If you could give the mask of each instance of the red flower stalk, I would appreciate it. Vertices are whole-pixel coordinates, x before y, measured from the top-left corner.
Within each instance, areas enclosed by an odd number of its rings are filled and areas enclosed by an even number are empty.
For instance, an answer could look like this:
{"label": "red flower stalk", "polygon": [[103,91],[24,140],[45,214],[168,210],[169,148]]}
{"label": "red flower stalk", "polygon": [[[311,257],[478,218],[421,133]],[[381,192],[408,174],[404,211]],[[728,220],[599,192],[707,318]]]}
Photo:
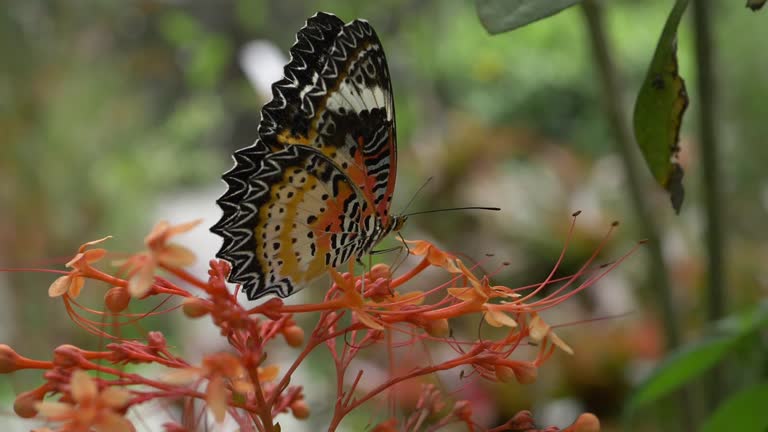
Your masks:
{"label": "red flower stalk", "polygon": [[[548,278],[537,285],[513,288],[493,284],[489,275],[478,274],[477,267],[468,267],[458,258],[425,241],[408,242],[410,254],[422,258],[419,263],[395,278],[387,265],[379,264],[362,274],[330,270],[331,284],[321,303],[288,305],[275,298],[248,309],[237,301],[237,288],[231,289],[225,282],[231,266],[223,261],[211,260],[207,280],[200,280],[182,268],[194,261],[194,254],[168,240],[193,228],[198,222],[174,226],[161,221],[145,240],[147,251],[131,256],[114,275],[92,267],[107,251],[91,247],[107,238],[83,244],[67,266],[72,269],[51,284],[49,296],[61,298],[74,322],[89,332],[112,339],[102,351],[89,351],[68,344],[56,348],[50,361],[25,359],[6,345],[0,345],[0,374],[31,368],[44,370],[45,384],[16,398],[15,410],[21,417],[45,416],[58,431],[135,430],[125,414],[135,407],[157,400],[188,400],[183,417],[165,424],[167,431],[193,430],[206,416],[195,407],[205,406],[216,423],[228,418],[245,430],[276,432],[280,415],[304,419],[312,414],[300,383],[295,383],[295,373],[312,351],[325,348],[330,354],[335,368],[335,395],[329,400],[333,408],[328,430],[334,431],[349,414],[372,400],[389,400],[390,418],[372,428],[377,432],[438,430],[452,423],[465,424],[470,431],[479,430],[470,401],[454,401],[427,380],[438,371],[458,371],[496,382],[526,384],[536,380],[539,367],[551,357],[557,348],[572,355],[573,351],[542,319],[538,312],[552,308],[595,283],[633,251],[605,268],[594,269],[593,261],[609,237],[575,274],[555,280],[554,274],[565,253],[566,247]],[[149,331],[143,340],[124,340],[117,330],[149,316],[174,312],[180,308],[189,319],[210,319],[230,346],[226,352],[205,353],[200,364],[194,364],[175,354],[160,331]],[[398,350],[421,341],[451,346],[451,357],[406,368],[398,367]],[[472,317],[504,330],[496,340],[457,340],[450,333],[452,321]],[[88,279],[103,281],[110,287],[104,295],[106,311],[86,307],[75,301]],[[395,408],[396,388],[408,382],[422,387],[409,411],[400,414]],[[536,429],[529,413],[523,412],[490,431],[553,431],[558,429]],[[378,355],[388,359],[388,372],[374,380],[373,372],[357,364],[362,353]],[[446,273],[446,283],[415,291],[418,276],[429,267]],[[271,349],[280,344],[299,350],[291,364],[281,368],[269,361]],[[167,370],[155,378],[125,371],[126,364],[154,364]],[[585,432],[600,430],[596,417],[585,414],[564,431]],[[161,301],[147,313],[126,312],[130,303],[145,303]],[[308,336],[297,323],[296,314],[313,318],[315,324]],[[518,358],[517,347],[526,344],[538,346],[534,358]],[[542,296],[543,288],[561,283],[560,287]],[[202,297],[191,294],[192,287],[204,290]],[[157,275],[160,270],[169,274],[173,281]]]}

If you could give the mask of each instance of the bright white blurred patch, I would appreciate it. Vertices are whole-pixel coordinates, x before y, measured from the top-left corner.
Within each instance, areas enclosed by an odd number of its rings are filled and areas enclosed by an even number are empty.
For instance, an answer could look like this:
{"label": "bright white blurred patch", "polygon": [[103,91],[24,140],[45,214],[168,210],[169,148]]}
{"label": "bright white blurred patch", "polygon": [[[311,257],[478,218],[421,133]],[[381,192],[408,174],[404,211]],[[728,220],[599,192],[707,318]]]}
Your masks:
{"label": "bright white blurred patch", "polygon": [[556,399],[546,403],[534,410],[534,416],[538,423],[545,425],[555,425],[562,428],[566,427],[575,421],[576,419],[584,410],[583,406],[574,399],[566,398],[561,399]]}
{"label": "bright white blurred patch", "polygon": [[259,95],[265,99],[271,98],[271,84],[283,78],[283,67],[288,61],[286,55],[275,45],[270,41],[256,40],[248,43],[240,50],[239,57],[240,65],[254,89]]}

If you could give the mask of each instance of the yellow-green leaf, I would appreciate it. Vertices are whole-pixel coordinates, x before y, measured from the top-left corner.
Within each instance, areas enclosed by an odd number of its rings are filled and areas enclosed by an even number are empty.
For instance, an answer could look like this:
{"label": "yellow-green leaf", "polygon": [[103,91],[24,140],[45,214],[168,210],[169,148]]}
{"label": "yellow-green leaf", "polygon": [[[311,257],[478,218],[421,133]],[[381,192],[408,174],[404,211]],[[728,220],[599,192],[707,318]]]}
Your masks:
{"label": "yellow-green leaf", "polygon": [[765,408],[768,400],[768,383],[764,382],[747,388],[731,396],[723,402],[705,422],[700,431],[705,432],[737,431],[742,432],[765,432],[768,428],[768,412]]}
{"label": "yellow-green leaf", "polygon": [[683,199],[683,188],[682,184],[683,170],[677,162],[679,136],[683,115],[689,103],[684,81],[679,74],[676,50],[677,46],[677,29],[689,0],[678,0],[669,15],[635,105],[634,116],[634,126],[636,138],[648,166],[656,181],[669,192],[674,209],[679,212]]}

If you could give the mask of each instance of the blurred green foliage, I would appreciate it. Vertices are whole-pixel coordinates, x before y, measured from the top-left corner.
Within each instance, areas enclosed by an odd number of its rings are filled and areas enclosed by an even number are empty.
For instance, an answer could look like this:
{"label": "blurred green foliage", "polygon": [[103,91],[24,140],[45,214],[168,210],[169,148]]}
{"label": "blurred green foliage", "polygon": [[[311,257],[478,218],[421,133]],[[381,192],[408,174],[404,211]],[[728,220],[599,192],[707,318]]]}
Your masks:
{"label": "blurred green foliage", "polygon": [[[436,179],[417,199],[413,210],[455,205],[500,205],[505,211],[500,215],[442,215],[409,221],[406,236],[437,237],[440,243],[476,257],[495,251],[513,264],[497,277],[505,282],[533,283],[546,276],[563,242],[571,210],[586,210],[562,272],[572,271],[591,253],[611,220],[632,220],[620,171],[611,170],[611,144],[580,11],[572,9],[510,33],[491,38],[481,27],[472,2],[392,0],[375,2],[276,0],[241,0],[166,2],[147,0],[108,2],[94,0],[12,0],[0,8],[0,244],[1,266],[35,265],[53,257],[61,264],[80,243],[109,234],[117,235],[111,248],[133,250],[152,224],[154,204],[181,190],[217,184],[219,175],[230,166],[230,151],[250,144],[256,136],[261,101],[237,64],[238,50],[251,39],[269,39],[286,52],[305,19],[318,10],[332,11],[346,21],[362,16],[373,23],[385,47],[393,77],[401,158],[396,209],[431,175]],[[725,131],[723,146],[732,263],[729,296],[734,307],[755,302],[765,291],[766,200],[768,115],[768,56],[756,55],[768,35],[765,17],[720,1],[716,24],[723,106],[719,107]],[[568,393],[611,424],[620,414],[616,401],[626,397],[632,372],[643,359],[659,360],[660,352],[653,298],[644,297],[644,258],[641,251],[619,273],[637,297],[634,321],[613,320],[562,329],[578,356],[563,363],[575,369],[554,376],[537,391],[515,388],[495,389],[502,414]],[[675,287],[684,312],[680,320],[693,329],[699,324],[702,269],[697,191],[696,142],[685,132],[697,120],[692,117],[683,132],[683,153],[689,197],[679,220],[666,213],[666,198],[654,202],[666,231]],[[606,2],[610,30],[630,101],[634,101],[670,5],[666,0]],[[21,340],[41,323],[35,313],[64,321],[59,305],[42,300],[48,278],[16,275],[10,278],[16,308],[25,314],[13,339]],[[684,21],[680,39],[681,74],[692,79],[690,38]],[[605,256],[608,260],[639,239],[634,226],[626,226]],[[29,343],[28,355],[47,352],[55,343],[71,340],[59,333]],[[576,301],[586,312],[599,311],[597,299],[585,296]],[[561,323],[586,319],[577,314],[564,316]]]}

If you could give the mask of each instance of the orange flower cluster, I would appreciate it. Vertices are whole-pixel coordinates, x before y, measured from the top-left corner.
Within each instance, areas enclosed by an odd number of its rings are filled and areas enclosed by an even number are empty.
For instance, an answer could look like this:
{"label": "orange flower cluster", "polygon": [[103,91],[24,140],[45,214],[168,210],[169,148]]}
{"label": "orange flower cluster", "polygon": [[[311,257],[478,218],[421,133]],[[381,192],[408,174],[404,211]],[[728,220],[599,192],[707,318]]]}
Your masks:
{"label": "orange flower cluster", "polygon": [[[331,285],[321,303],[288,305],[275,298],[248,309],[237,301],[237,290],[224,283],[230,268],[226,262],[211,260],[207,280],[198,279],[182,268],[194,262],[194,254],[168,240],[193,228],[197,222],[174,226],[162,221],[145,240],[147,251],[129,257],[113,276],[92,266],[107,255],[106,250],[92,247],[108,238],[84,244],[67,266],[72,269],[53,282],[48,295],[61,299],[75,322],[89,332],[112,340],[102,351],[88,351],[68,344],[56,348],[50,361],[26,359],[6,345],[0,345],[0,374],[25,369],[43,370],[44,384],[17,397],[14,409],[20,417],[43,417],[49,425],[39,431],[81,432],[90,431],[134,431],[136,426],[125,416],[135,407],[156,400],[182,400],[199,402],[189,403],[182,419],[165,425],[166,431],[191,431],[206,420],[204,406],[214,422],[235,421],[243,431],[279,432],[279,415],[291,415],[302,420],[311,414],[300,384],[292,382],[296,371],[311,352],[322,348],[329,352],[336,370],[336,395],[328,401],[333,406],[328,431],[336,430],[350,413],[374,399],[394,398],[393,388],[408,381],[421,382],[420,395],[408,415],[393,415],[371,429],[376,432],[434,430],[459,422],[472,431],[479,430],[470,401],[451,401],[427,379],[438,372],[452,370],[466,378],[472,375],[492,381],[525,384],[536,381],[539,368],[558,349],[572,355],[574,350],[555,334],[538,312],[555,306],[593,284],[627,256],[606,267],[593,268],[591,258],[576,274],[554,280],[554,270],[544,282],[526,287],[512,288],[492,284],[490,279],[454,256],[425,241],[407,242],[410,255],[420,258],[418,263],[395,278],[388,266],[380,264],[357,276],[351,263],[349,272],[330,271]],[[143,340],[126,340],[111,332],[120,325],[180,309],[188,318],[209,318],[229,344],[230,351],[205,354],[198,366],[174,354],[160,332],[150,331]],[[390,376],[374,387],[362,385],[365,369],[350,374],[353,360],[364,352],[383,352],[394,362],[396,349],[423,341],[448,345],[455,355],[437,362],[426,362],[402,371],[391,365]],[[495,339],[457,340],[451,333],[452,322],[474,316],[499,330]],[[88,279],[107,283],[104,312],[84,307],[76,301]],[[292,363],[285,369],[269,362],[268,343],[281,343],[299,350]],[[522,412],[490,431],[554,431],[558,428],[536,429],[529,412]],[[415,291],[417,277],[428,268],[443,270],[446,280],[442,285]],[[563,431],[578,432],[599,431],[599,421],[590,414],[585,414]],[[171,307],[140,314],[125,312],[131,302],[146,302],[154,298]],[[126,364],[153,364],[168,370],[154,378],[125,371]],[[308,336],[296,322],[296,315],[311,316],[316,324]],[[536,347],[536,354],[529,359],[513,355],[521,345]],[[108,326],[84,316],[89,313],[114,319]],[[204,295],[193,295],[190,286],[203,289]],[[177,281],[173,282],[158,275],[161,270]]]}

